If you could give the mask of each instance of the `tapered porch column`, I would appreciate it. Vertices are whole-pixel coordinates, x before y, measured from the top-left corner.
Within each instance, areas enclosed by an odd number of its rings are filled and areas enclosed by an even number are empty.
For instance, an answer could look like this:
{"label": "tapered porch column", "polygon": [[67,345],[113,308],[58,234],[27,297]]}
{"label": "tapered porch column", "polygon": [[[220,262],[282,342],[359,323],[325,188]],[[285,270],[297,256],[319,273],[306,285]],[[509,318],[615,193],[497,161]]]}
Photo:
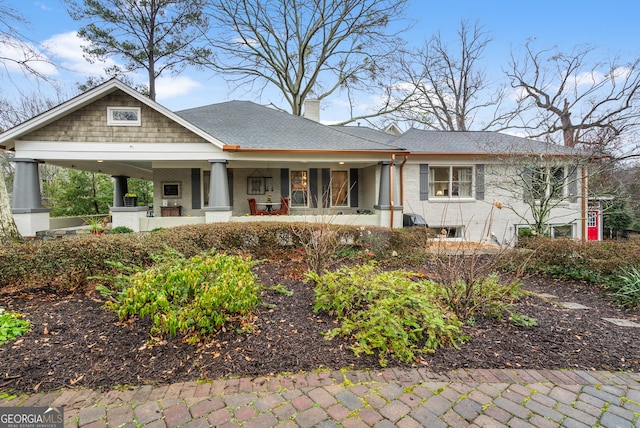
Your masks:
{"label": "tapered porch column", "polygon": [[380,177],[378,203],[373,207],[380,213],[380,226],[395,228],[402,226],[402,207],[400,199],[401,193],[401,169],[396,167],[392,161],[384,161],[380,163]]}
{"label": "tapered porch column", "polygon": [[15,163],[15,172],[13,189],[12,210],[16,224],[20,233],[26,237],[35,237],[37,231],[45,230],[49,230],[49,214],[50,210],[42,207],[42,202],[38,166],[41,162],[33,159],[15,158],[10,160]]}
{"label": "tapered porch column", "polygon": [[124,195],[128,193],[128,176],[113,176],[114,184],[113,207],[124,207]]}
{"label": "tapered porch column", "polygon": [[211,165],[209,192],[209,200],[208,205],[205,209],[205,219],[206,223],[224,222],[228,222],[232,213],[232,205],[230,201],[228,172],[227,169],[227,160],[221,159],[208,160]]}

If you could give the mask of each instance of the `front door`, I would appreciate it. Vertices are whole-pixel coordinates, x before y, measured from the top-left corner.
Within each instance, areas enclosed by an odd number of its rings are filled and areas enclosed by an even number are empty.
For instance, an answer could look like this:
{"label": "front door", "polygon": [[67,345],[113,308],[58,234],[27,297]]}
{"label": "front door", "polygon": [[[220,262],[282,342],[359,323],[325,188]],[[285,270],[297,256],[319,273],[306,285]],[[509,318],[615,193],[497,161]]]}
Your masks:
{"label": "front door", "polygon": [[587,237],[589,241],[598,241],[600,236],[599,231],[599,210],[589,210],[587,220]]}

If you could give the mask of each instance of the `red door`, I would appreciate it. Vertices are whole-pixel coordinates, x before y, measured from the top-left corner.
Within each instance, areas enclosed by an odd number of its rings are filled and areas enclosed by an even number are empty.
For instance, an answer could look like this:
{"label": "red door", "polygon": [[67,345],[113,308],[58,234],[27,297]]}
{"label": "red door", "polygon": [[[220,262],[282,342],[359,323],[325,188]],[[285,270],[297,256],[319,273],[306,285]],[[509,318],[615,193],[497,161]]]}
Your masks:
{"label": "red door", "polygon": [[589,241],[598,241],[600,236],[599,231],[599,210],[588,210],[587,225],[587,237]]}

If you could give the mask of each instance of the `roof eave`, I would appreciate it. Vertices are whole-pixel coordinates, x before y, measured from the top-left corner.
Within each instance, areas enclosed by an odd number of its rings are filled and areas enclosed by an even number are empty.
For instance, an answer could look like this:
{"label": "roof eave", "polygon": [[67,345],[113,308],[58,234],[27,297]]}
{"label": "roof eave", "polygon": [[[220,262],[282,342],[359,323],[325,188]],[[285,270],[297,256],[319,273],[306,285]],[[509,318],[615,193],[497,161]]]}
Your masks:
{"label": "roof eave", "polygon": [[223,148],[223,143],[212,136],[151,99],[129,87],[116,79],[112,79],[49,110],[1,134],[0,143],[16,140],[29,133],[53,122],[63,114],[75,111],[90,104],[98,98],[120,90],[156,111],[166,116],[178,124],[184,127],[195,134],[217,146]]}
{"label": "roof eave", "polygon": [[332,153],[355,154],[409,154],[409,152],[405,150],[357,150],[353,149],[341,150],[317,149],[284,149],[262,148],[243,148],[238,145],[225,145],[222,150],[229,152],[241,152],[246,153],[250,152],[271,153],[298,153],[317,154]]}

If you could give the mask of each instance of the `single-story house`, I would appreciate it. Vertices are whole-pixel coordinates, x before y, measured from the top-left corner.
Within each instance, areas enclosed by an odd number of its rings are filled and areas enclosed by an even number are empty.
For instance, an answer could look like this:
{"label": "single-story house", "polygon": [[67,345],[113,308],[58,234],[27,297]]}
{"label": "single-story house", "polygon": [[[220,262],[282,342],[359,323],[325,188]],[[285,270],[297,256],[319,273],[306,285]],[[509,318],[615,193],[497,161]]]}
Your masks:
{"label": "single-story house", "polygon": [[[173,112],[114,78],[1,134],[0,145],[14,152],[15,174],[12,210],[21,233],[27,237],[49,228],[49,210],[42,208],[38,164],[43,163],[111,174],[115,182],[112,212],[113,226],[123,225],[138,231],[183,224],[243,221],[301,221],[383,226],[393,228],[403,227],[403,213],[418,213],[426,219],[430,227],[445,228],[449,236],[477,240],[486,239],[487,221],[496,239],[510,242],[528,214],[522,189],[508,190],[504,183],[514,165],[504,161],[504,155],[528,156],[545,154],[561,158],[571,156],[566,148],[494,132],[438,132],[413,129],[403,133],[394,125],[384,131],[355,126],[331,126],[320,124],[318,102],[306,104],[304,118],[246,101],[232,101]],[[585,237],[585,180],[570,180],[562,191],[572,197],[554,207],[552,233]],[[154,209],[125,206],[123,201],[130,176],[154,181]],[[289,198],[283,215],[268,215],[281,207],[282,198]],[[496,210],[496,199],[513,209]],[[256,212],[263,215],[253,216],[249,199],[254,199]]]}

